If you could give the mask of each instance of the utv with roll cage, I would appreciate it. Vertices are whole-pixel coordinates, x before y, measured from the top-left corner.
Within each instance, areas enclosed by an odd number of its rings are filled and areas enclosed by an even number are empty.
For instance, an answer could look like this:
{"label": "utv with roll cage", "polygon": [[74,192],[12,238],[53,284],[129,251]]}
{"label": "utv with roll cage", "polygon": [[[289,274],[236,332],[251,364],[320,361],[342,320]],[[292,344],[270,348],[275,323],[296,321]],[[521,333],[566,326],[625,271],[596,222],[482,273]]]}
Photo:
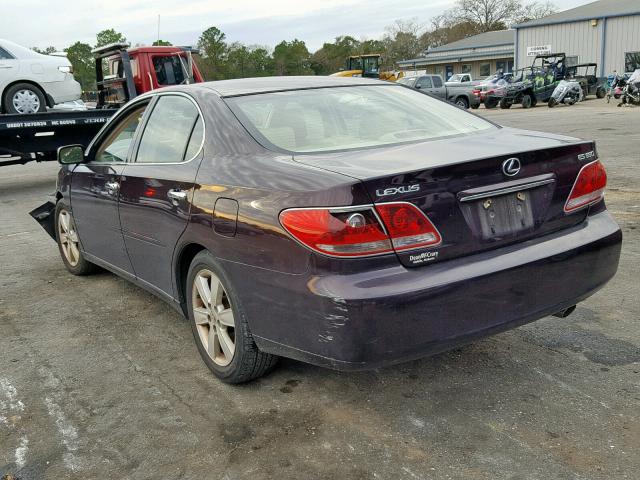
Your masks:
{"label": "utv with roll cage", "polygon": [[564,52],[536,55],[531,66],[516,71],[499,102],[500,108],[507,109],[516,104],[521,104],[523,108],[535,107],[538,102],[548,102],[548,101],[559,82],[567,76],[566,56]]}

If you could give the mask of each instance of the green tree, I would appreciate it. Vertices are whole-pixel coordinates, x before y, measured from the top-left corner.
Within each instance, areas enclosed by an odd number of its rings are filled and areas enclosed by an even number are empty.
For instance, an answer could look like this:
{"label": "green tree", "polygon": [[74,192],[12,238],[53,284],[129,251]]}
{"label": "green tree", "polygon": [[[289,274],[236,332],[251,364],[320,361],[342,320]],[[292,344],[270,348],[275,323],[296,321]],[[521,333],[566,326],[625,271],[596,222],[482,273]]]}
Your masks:
{"label": "green tree", "polygon": [[171,42],[160,39],[153,42],[152,46],[172,46],[172,44]]}
{"label": "green tree", "polygon": [[202,33],[198,41],[198,47],[201,49],[202,59],[201,71],[207,80],[216,80],[225,78],[225,64],[228,46],[225,41],[226,36],[223,32],[213,25]]}
{"label": "green tree", "polygon": [[506,29],[512,24],[536,18],[541,18],[555,12],[558,9],[549,1],[542,3],[535,1],[525,4],[520,0],[457,0],[455,6],[449,13],[457,23],[468,22],[476,24],[480,32]]}
{"label": "green tree", "polygon": [[254,46],[247,46],[238,42],[235,42],[228,46],[225,65],[225,78],[238,78],[262,76],[273,74],[273,61],[266,47]]}
{"label": "green tree", "polygon": [[260,46],[256,46],[251,49],[249,57],[250,62],[252,66],[252,76],[268,76],[274,74],[274,61],[267,47]]}
{"label": "green tree", "polygon": [[423,29],[415,20],[409,21],[397,21],[386,28],[386,32],[382,41],[385,46],[385,53],[384,58],[386,67],[392,68],[395,62],[406,59],[414,58],[421,54],[425,47],[420,38]]}
{"label": "green tree", "polygon": [[350,56],[361,52],[361,43],[353,37],[349,36],[338,36],[333,43],[325,42],[322,47],[311,56],[310,63],[311,69],[318,75],[326,75],[336,72],[345,67],[346,59]]}
{"label": "green tree", "polygon": [[313,73],[310,67],[310,54],[304,41],[295,39],[289,42],[283,41],[275,47],[273,55],[276,75],[304,75]]}
{"label": "green tree", "polygon": [[127,39],[122,33],[118,32],[113,29],[105,29],[96,34],[96,43],[95,47],[100,47],[111,44],[116,43],[127,43]]}
{"label": "green tree", "polygon": [[59,50],[52,46],[49,46],[44,49],[40,49],[37,47],[31,47],[31,51],[32,50],[38,53],[46,55],[49,55]]}
{"label": "green tree", "polygon": [[74,76],[81,85],[84,91],[91,91],[95,90],[96,73],[95,70],[95,61],[91,52],[92,48],[88,43],[77,42],[65,49],[67,57],[73,66],[74,70]]}

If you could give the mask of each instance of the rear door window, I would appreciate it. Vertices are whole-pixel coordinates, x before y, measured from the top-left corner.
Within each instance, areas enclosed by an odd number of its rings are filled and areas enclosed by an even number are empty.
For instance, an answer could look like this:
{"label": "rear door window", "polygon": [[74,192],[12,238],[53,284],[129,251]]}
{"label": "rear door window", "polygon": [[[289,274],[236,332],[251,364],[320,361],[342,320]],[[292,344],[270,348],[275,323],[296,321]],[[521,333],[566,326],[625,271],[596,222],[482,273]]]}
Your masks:
{"label": "rear door window", "polygon": [[435,88],[441,88],[443,85],[443,83],[440,77],[438,76],[433,76],[432,79],[433,79],[433,83]]}
{"label": "rear door window", "polygon": [[164,95],[159,98],[152,111],[143,133],[138,150],[136,163],[178,163],[189,160],[197,154],[202,144],[204,132],[204,126],[198,110],[193,101],[183,96],[175,95]]}

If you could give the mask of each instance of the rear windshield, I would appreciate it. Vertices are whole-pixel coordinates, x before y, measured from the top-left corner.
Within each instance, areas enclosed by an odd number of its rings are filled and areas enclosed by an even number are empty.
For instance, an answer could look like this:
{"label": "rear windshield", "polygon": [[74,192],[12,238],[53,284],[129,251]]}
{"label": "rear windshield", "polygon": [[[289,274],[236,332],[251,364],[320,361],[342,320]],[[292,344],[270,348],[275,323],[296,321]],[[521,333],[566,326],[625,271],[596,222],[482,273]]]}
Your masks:
{"label": "rear windshield", "polygon": [[226,99],[231,108],[248,130],[265,146],[298,153],[322,152],[371,147],[440,138],[448,136],[469,134],[495,128],[493,124],[451,105],[410,89],[395,84],[362,86],[323,88],[241,96]]}

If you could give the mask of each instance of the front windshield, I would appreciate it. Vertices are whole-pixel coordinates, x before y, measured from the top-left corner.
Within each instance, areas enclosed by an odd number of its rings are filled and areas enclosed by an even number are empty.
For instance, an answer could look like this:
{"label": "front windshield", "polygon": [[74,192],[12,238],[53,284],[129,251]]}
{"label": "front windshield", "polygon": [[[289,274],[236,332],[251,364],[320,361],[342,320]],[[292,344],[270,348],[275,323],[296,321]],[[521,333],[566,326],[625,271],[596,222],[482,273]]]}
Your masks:
{"label": "front windshield", "polygon": [[363,148],[468,134],[496,128],[493,124],[449,104],[413,90],[391,84],[381,85],[323,88],[241,96],[225,99],[248,130],[265,146],[293,152],[303,153]]}

